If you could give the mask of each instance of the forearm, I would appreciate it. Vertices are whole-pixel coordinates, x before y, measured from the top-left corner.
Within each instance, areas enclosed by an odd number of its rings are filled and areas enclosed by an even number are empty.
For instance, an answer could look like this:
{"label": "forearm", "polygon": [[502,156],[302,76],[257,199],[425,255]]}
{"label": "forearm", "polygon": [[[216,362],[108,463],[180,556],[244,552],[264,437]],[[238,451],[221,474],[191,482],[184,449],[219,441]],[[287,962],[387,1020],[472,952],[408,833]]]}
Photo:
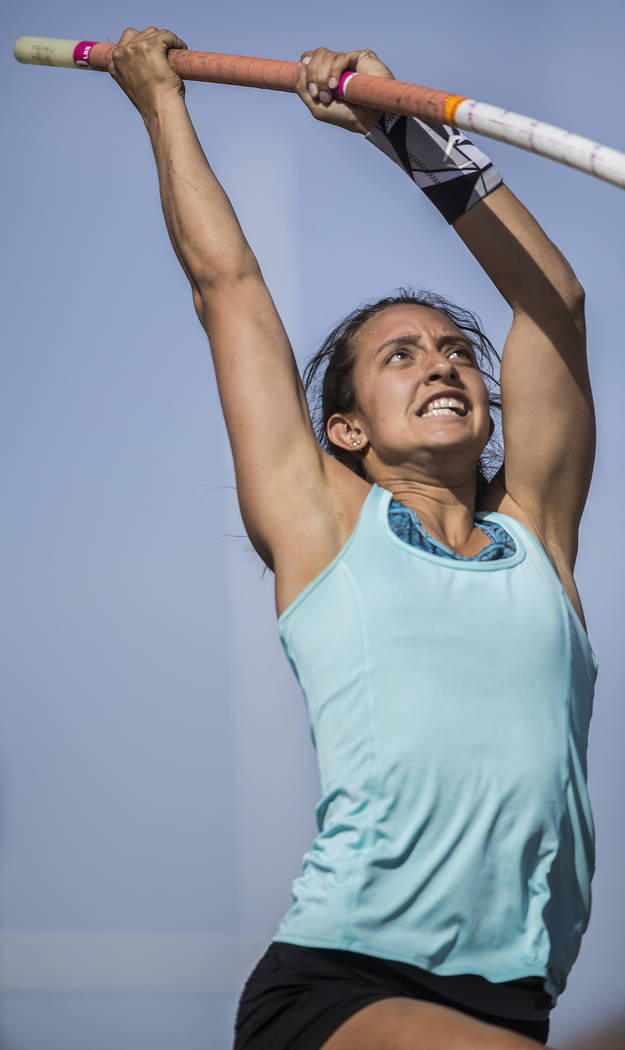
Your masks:
{"label": "forearm", "polygon": [[237,278],[254,270],[257,265],[228,197],[208,164],[182,97],[169,93],[156,100],[144,118],[156,159],[163,213],[173,248],[195,292],[202,292],[224,278]]}
{"label": "forearm", "polygon": [[367,138],[404,170],[454,228],[514,311],[536,311],[536,303],[543,301],[551,309],[576,311],[583,300],[583,293],[569,264],[527,210],[503,184],[501,176],[487,156],[460,132],[448,126],[431,125],[417,119],[387,115],[368,133]]}
{"label": "forearm", "polygon": [[515,313],[522,312],[529,314],[536,311],[538,302],[545,308],[563,315],[581,313],[584,297],[582,288],[567,260],[547,236],[532,215],[507,187],[502,185],[460,217],[453,225],[459,235]]}

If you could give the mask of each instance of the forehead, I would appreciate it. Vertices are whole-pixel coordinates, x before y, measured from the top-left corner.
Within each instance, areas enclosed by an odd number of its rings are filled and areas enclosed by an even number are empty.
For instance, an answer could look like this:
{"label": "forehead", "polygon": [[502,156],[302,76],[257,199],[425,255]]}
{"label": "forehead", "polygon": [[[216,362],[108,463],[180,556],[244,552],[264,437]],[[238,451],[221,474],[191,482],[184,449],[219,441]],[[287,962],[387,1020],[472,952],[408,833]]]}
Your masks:
{"label": "forehead", "polygon": [[466,335],[444,314],[432,308],[413,304],[403,304],[386,308],[363,325],[357,336],[357,347],[376,349],[386,340],[409,334],[417,337],[421,335],[441,336],[448,335],[458,336],[466,340]]}

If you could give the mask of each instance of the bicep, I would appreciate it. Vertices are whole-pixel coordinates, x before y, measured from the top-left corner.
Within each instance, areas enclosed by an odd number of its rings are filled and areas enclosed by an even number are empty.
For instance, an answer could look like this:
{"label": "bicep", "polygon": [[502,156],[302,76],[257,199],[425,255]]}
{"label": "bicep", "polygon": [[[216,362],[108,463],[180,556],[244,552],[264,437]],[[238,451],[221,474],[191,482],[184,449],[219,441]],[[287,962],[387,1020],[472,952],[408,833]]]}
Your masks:
{"label": "bicep", "polygon": [[315,436],[299,372],[288,338],[270,294],[258,269],[253,268],[248,274],[225,279],[194,295],[194,302],[211,347],[220,399],[234,459],[240,508],[250,537],[265,560],[269,560],[280,506],[284,509],[284,497],[304,481],[309,485],[321,484],[323,479],[322,454]]}
{"label": "bicep", "polygon": [[505,489],[536,524],[550,545],[568,553],[570,562],[574,562],[577,545],[577,534],[591,479],[595,445],[595,420],[586,354],[583,298],[580,294],[579,303],[556,309],[547,317],[538,310],[533,316],[522,309],[515,312],[514,320],[504,348],[501,368],[502,422],[505,456]]}

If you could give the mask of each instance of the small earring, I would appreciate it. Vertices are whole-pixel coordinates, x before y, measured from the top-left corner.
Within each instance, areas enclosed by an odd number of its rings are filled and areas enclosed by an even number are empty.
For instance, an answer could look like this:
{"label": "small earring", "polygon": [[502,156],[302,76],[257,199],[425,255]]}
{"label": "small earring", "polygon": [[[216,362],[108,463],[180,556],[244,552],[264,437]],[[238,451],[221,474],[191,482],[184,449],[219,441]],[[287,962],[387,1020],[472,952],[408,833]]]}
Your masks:
{"label": "small earring", "polygon": [[361,444],[361,439],[359,438],[360,439],[351,442],[351,446],[356,446]]}

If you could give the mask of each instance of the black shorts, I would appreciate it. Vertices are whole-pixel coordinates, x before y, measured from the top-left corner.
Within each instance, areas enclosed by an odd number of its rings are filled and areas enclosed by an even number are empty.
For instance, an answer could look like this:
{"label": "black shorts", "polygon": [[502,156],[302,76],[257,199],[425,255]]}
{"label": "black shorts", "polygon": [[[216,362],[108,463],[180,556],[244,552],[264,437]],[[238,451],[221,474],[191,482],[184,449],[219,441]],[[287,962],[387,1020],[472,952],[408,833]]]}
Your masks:
{"label": "black shorts", "polygon": [[248,978],[239,1001],[235,1025],[234,1050],[317,1050],[344,1021],[361,1008],[377,1000],[398,996],[433,1002],[452,1007],[480,1020],[519,1032],[545,1045],[548,1038],[551,1001],[541,988],[515,982],[496,984],[474,975],[440,977],[411,965],[344,950],[297,946],[285,942],[273,941]]}

